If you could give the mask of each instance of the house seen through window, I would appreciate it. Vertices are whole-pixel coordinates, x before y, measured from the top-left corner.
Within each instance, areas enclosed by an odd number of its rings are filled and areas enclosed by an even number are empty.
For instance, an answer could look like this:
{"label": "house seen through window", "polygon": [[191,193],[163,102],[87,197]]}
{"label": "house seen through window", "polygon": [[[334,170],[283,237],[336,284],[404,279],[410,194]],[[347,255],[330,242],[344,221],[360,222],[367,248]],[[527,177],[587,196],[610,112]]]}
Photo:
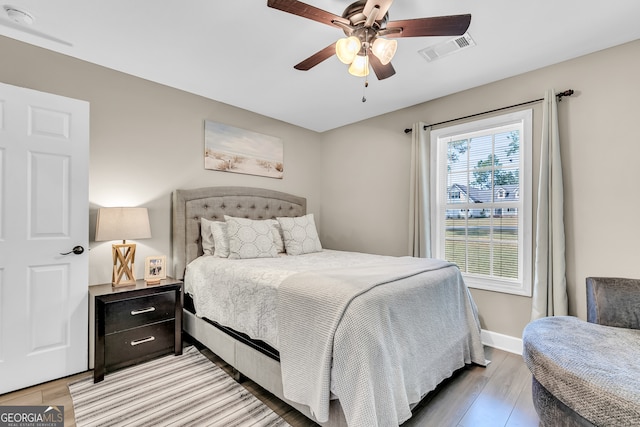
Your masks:
{"label": "house seen through window", "polygon": [[527,110],[432,131],[431,135],[434,164],[436,170],[433,231],[435,256],[456,263],[462,272],[467,286],[530,296],[531,283],[531,110]]}

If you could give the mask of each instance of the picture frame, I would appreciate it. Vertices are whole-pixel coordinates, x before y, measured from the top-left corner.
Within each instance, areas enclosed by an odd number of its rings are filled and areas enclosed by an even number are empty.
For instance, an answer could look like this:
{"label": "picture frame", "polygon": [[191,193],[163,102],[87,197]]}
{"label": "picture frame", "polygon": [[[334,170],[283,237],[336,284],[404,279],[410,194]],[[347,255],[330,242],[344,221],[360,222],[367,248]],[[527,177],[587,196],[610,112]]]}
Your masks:
{"label": "picture frame", "polygon": [[145,266],[144,279],[147,284],[158,284],[162,279],[166,279],[166,255],[157,255],[155,256],[149,256],[145,258]]}
{"label": "picture frame", "polygon": [[221,123],[205,120],[205,128],[204,161],[205,169],[219,171],[261,176],[270,178],[283,179],[284,169],[284,145],[281,138],[231,126]]}

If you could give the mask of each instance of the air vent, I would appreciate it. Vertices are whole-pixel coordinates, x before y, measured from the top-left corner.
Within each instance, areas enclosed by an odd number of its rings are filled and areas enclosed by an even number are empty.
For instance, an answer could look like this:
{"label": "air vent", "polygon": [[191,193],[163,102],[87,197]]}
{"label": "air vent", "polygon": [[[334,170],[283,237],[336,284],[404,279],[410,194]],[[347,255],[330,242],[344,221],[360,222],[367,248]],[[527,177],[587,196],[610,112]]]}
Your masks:
{"label": "air vent", "polygon": [[419,50],[418,53],[430,62],[455,53],[472,46],[477,45],[468,33],[461,35],[441,43]]}

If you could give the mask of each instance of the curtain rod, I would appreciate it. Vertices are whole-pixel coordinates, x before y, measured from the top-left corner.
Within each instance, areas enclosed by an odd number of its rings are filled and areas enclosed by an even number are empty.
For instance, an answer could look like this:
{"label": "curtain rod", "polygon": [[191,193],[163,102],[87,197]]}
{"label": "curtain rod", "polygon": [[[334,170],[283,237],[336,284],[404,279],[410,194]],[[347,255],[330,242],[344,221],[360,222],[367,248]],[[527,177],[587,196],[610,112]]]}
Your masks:
{"label": "curtain rod", "polygon": [[[520,103],[487,111],[453,119],[448,120],[436,123],[422,126],[424,131],[429,127],[448,123],[477,116],[499,111],[533,103],[543,101],[545,98],[541,98]],[[574,94],[574,90],[570,89],[556,94],[558,101],[561,101],[563,96],[570,96]],[[412,128],[406,128],[403,132],[407,134],[412,132]]]}

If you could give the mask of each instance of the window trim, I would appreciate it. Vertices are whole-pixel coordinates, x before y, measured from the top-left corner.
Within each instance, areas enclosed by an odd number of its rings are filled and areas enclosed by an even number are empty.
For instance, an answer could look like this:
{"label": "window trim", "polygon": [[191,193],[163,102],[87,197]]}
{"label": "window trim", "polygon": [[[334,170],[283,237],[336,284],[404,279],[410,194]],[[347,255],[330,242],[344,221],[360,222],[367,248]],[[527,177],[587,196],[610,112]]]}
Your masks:
{"label": "window trim", "polygon": [[457,135],[518,123],[522,124],[522,134],[520,138],[520,161],[519,194],[525,196],[521,199],[523,214],[518,217],[518,226],[521,231],[522,239],[518,244],[519,258],[519,268],[522,276],[517,280],[483,277],[467,273],[462,273],[467,287],[531,297],[532,293],[532,265],[533,253],[532,249],[533,211],[532,207],[533,185],[533,168],[532,131],[533,109],[527,109],[519,111],[432,130],[430,143],[431,153],[431,219],[431,233],[433,237],[432,248],[435,257],[444,259],[445,233],[443,232],[446,213],[447,191],[446,186],[438,185],[447,180],[447,154],[446,143],[441,140]]}

